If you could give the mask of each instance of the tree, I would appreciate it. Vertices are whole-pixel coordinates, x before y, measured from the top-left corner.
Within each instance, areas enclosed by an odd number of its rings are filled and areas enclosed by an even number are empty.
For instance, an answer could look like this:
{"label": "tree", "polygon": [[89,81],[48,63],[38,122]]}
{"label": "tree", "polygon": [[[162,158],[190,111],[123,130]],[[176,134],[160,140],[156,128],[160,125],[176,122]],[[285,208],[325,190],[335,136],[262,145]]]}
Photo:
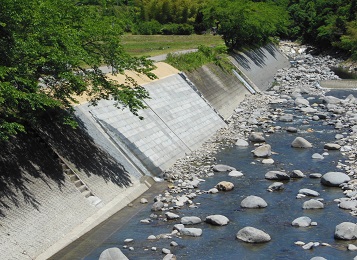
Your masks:
{"label": "tree", "polygon": [[148,97],[148,92],[137,84],[132,78],[127,77],[124,84],[111,80],[104,74],[100,68],[103,63],[113,67],[113,73],[125,74],[125,70],[131,70],[145,74],[152,78],[156,77],[150,72],[154,67],[152,62],[144,58],[134,58],[125,53],[120,42],[120,36],[122,32],[120,21],[113,16],[106,16],[100,6],[76,5],[73,0],[63,0],[59,1],[49,0],[1,0],[0,6],[0,139],[5,140],[16,133],[26,131],[26,127],[36,124],[38,117],[47,111],[58,108],[70,110],[76,101],[76,96],[86,93],[93,104],[102,99],[114,99],[117,107],[128,107],[136,116],[139,109],[144,108],[143,99]]}

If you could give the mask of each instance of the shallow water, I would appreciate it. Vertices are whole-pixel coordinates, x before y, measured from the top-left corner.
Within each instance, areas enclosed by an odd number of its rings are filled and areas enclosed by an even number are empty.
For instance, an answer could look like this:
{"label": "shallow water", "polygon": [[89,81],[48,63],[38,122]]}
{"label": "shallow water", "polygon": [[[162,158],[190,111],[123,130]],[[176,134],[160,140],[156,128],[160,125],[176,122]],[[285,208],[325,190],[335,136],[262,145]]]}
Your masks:
{"label": "shallow water", "polygon": [[[323,126],[321,122],[312,122],[308,125],[302,125],[303,115],[290,109],[296,116],[296,120],[292,123],[275,123],[283,127],[296,126],[300,132],[294,135],[283,130],[266,137],[267,141],[272,147],[273,152],[277,153],[272,156],[275,162],[273,165],[264,165],[250,154],[254,146],[246,148],[230,147],[223,150],[217,155],[217,163],[227,164],[243,172],[244,176],[239,178],[229,177],[227,173],[217,173],[212,177],[208,177],[200,186],[200,190],[207,190],[213,187],[219,182],[223,180],[234,182],[235,187],[233,191],[214,194],[205,194],[197,197],[193,202],[201,204],[196,209],[184,208],[173,212],[183,216],[197,216],[203,219],[208,215],[215,214],[221,214],[227,216],[231,222],[225,227],[216,227],[203,223],[192,226],[204,229],[202,237],[195,238],[185,237],[181,238],[163,239],[152,241],[147,240],[147,236],[171,232],[173,225],[180,221],[169,221],[155,220],[149,224],[140,224],[140,220],[149,217],[151,213],[149,205],[130,220],[125,227],[114,232],[104,243],[93,249],[92,253],[83,259],[98,259],[101,252],[110,247],[120,247],[129,259],[161,259],[165,256],[161,252],[162,247],[168,248],[180,259],[309,259],[315,256],[322,256],[328,259],[352,259],[357,253],[345,250],[348,243],[357,244],[352,241],[347,242],[334,239],[334,230],[336,225],[344,221],[356,222],[356,217],[351,216],[349,212],[338,208],[337,204],[333,200],[337,198],[344,197],[341,189],[321,186],[319,179],[304,178],[292,180],[285,182],[285,190],[277,192],[267,192],[267,188],[272,182],[264,178],[265,173],[270,170],[284,170],[289,172],[297,168],[307,175],[311,173],[325,173],[329,171],[340,171],[336,167],[338,160],[345,160],[338,151],[329,151],[329,155],[322,160],[315,160],[310,157],[316,152],[322,154],[324,143],[335,141],[334,137],[337,132],[330,126]],[[252,226],[266,231],[273,238],[270,242],[263,244],[249,244],[239,241],[235,238],[237,231],[246,226]],[[320,197],[324,199],[325,208],[318,210],[302,210],[302,203],[311,198],[295,199],[300,188],[308,188],[320,192]],[[240,203],[247,195],[255,195],[260,196],[266,200],[268,207],[264,209],[240,209]],[[291,222],[296,218],[302,216],[308,216],[318,224],[307,228],[291,227]],[[297,149],[291,148],[290,144],[296,136],[302,136],[313,144],[313,149]],[[314,242],[329,243],[332,247],[320,246],[310,250],[305,250],[293,243],[299,240],[306,242]],[[127,245],[135,247],[133,252],[123,248],[125,238],[133,238],[134,242]],[[169,245],[174,240],[180,245],[174,248]],[[158,251],[150,251],[153,246],[157,247]],[[310,133],[307,129],[314,130]]]}

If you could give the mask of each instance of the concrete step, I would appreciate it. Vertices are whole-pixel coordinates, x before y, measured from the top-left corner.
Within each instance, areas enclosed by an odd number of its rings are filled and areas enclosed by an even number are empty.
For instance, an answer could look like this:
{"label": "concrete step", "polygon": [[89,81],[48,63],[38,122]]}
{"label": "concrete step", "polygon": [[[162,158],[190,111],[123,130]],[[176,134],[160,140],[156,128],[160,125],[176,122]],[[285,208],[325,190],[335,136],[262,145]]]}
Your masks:
{"label": "concrete step", "polygon": [[68,175],[69,178],[71,182],[75,182],[75,181],[79,180],[77,176],[73,174],[72,175]]}
{"label": "concrete step", "polygon": [[83,193],[84,191],[88,190],[86,186],[83,184],[82,186],[78,187],[78,190]]}
{"label": "concrete step", "polygon": [[82,186],[83,184],[83,182],[82,181],[78,179],[79,180],[74,181],[75,186],[78,187]]}
{"label": "concrete step", "polygon": [[87,198],[90,196],[92,196],[94,195],[90,192],[92,191],[87,190],[82,193],[86,199]]}

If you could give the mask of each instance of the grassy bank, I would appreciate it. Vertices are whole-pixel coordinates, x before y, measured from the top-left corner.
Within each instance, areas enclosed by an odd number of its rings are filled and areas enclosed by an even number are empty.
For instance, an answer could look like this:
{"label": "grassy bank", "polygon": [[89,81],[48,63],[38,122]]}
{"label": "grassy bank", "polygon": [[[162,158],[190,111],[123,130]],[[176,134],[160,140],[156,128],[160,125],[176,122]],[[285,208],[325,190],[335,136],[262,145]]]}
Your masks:
{"label": "grassy bank", "polygon": [[164,54],[181,50],[184,50],[196,48],[200,45],[211,46],[222,45],[224,43],[221,37],[217,35],[216,36],[212,35],[136,35],[126,34],[122,36],[122,43],[126,51],[130,54],[134,56],[154,56]]}

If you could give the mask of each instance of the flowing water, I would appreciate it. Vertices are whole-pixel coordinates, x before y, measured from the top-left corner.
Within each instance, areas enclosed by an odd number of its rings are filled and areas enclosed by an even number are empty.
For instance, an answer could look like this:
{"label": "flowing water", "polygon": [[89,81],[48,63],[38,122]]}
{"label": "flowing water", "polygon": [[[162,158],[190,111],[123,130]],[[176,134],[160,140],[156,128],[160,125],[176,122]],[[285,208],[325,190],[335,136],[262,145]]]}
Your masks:
{"label": "flowing water", "polygon": [[[113,232],[104,243],[100,244],[88,255],[84,259],[98,259],[101,252],[109,247],[119,247],[131,259],[161,259],[165,256],[161,252],[161,248],[168,248],[180,259],[309,259],[315,256],[322,256],[328,259],[353,259],[357,254],[346,250],[348,243],[357,244],[353,241],[340,241],[334,239],[335,226],[342,222],[356,222],[356,217],[351,216],[348,211],[339,209],[334,199],[344,197],[341,189],[322,186],[319,179],[308,178],[309,173],[319,173],[323,174],[329,171],[340,171],[336,167],[338,161],[345,162],[339,151],[329,151],[324,160],[311,159],[312,154],[316,152],[322,154],[324,144],[328,142],[334,142],[336,133],[340,133],[331,126],[322,124],[321,121],[312,121],[306,126],[302,122],[305,118],[298,112],[288,108],[287,112],[294,113],[296,120],[291,123],[276,122],[283,128],[287,126],[293,126],[299,128],[299,133],[293,134],[283,130],[265,137],[276,154],[272,155],[275,163],[271,165],[264,165],[257,159],[253,157],[250,151],[254,149],[253,145],[246,148],[232,147],[226,148],[217,154],[217,163],[227,164],[245,173],[243,177],[229,177],[227,173],[217,173],[200,184],[200,190],[207,190],[213,187],[222,180],[234,182],[235,187],[233,191],[214,194],[203,194],[194,199],[194,203],[199,203],[198,208],[184,208],[173,212],[183,216],[197,216],[203,219],[207,216],[213,214],[222,214],[229,218],[230,222],[227,226],[219,227],[213,226],[203,223],[192,226],[203,229],[203,235],[197,238],[187,237],[148,241],[147,236],[171,232],[173,225],[180,221],[169,221],[155,220],[149,224],[141,224],[140,220],[148,218],[151,213],[151,204],[147,206],[128,221],[125,226]],[[285,187],[284,191],[268,192],[267,188],[272,182],[264,178],[265,173],[270,170],[283,170],[290,172],[296,169],[301,170],[307,177],[284,182]],[[245,226],[251,226],[264,230],[273,238],[270,242],[263,244],[250,244],[242,242],[236,239],[236,233]],[[311,198],[295,199],[300,188],[307,188],[320,192],[320,198],[324,199],[325,208],[317,210],[302,210],[302,203]],[[241,209],[240,203],[247,195],[254,195],[262,197],[268,203],[268,207],[263,209]],[[298,228],[290,225],[295,218],[308,215],[318,225],[305,228]],[[313,144],[313,149],[293,149],[290,145],[296,136],[302,136]],[[332,246],[319,246],[309,250],[305,250],[293,243],[300,240],[307,243],[311,241],[330,244]],[[126,237],[135,239],[128,246],[134,247],[133,251],[123,248]],[[179,246],[170,248],[170,241],[176,241]],[[151,247],[157,247],[157,251],[152,251]]]}

